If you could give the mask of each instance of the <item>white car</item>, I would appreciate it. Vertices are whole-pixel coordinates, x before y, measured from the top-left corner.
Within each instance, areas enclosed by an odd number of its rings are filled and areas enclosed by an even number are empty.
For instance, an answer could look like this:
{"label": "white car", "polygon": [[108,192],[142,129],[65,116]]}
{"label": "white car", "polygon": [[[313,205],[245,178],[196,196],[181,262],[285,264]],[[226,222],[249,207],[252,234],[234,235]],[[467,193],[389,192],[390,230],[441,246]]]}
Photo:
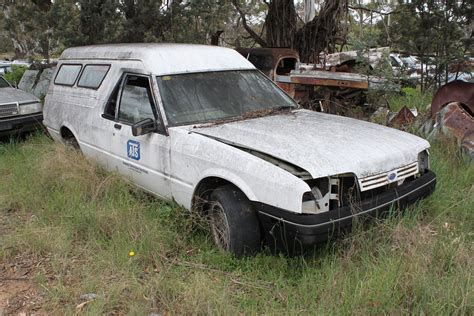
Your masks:
{"label": "white car", "polygon": [[428,142],[405,132],[358,120],[299,109],[294,101],[236,51],[221,47],[169,44],[119,44],[70,48],[63,52],[45,100],[44,123],[54,140],[76,145],[88,157],[110,170],[116,170],[136,185],[157,196],[175,201],[186,208],[210,217],[211,231],[217,246],[238,256],[258,251],[263,244],[290,252],[304,249],[350,228],[354,217],[364,214],[380,214],[396,206],[403,207],[431,193],[435,189],[436,177],[429,169]]}
{"label": "white car", "polygon": [[4,77],[0,75],[0,137],[12,136],[41,129],[42,125],[41,123],[43,119],[41,101],[35,96],[25,91],[12,87]]}

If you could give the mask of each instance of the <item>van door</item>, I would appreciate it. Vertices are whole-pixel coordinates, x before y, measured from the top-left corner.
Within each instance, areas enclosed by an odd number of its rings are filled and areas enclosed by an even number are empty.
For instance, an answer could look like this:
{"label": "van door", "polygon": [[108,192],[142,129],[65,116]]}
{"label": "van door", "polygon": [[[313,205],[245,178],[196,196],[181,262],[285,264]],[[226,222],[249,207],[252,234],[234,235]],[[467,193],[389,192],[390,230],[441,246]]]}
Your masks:
{"label": "van door", "polygon": [[[169,154],[170,140],[166,135],[155,132],[135,137],[132,133],[132,125],[145,119],[151,118],[162,125],[156,105],[152,90],[150,77],[145,75],[125,74],[120,85],[112,95],[105,109],[103,119],[108,121],[108,129],[110,133],[109,155],[108,164],[109,169],[115,170],[133,181],[132,182],[157,195],[167,198],[171,198],[171,192],[169,180]],[[110,120],[113,115],[114,119]]]}

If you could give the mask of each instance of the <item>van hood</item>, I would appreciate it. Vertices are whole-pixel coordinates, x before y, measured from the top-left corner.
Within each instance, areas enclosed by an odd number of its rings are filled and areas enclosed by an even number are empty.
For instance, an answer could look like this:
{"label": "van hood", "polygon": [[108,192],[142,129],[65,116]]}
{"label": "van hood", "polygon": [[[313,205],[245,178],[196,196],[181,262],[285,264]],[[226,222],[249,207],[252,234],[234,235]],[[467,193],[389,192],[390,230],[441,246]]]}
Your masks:
{"label": "van hood", "polygon": [[6,88],[0,88],[0,104],[9,103],[19,102],[21,105],[21,103],[30,102],[40,102],[40,100],[35,96],[34,95],[22,90],[9,87],[4,87]]}
{"label": "van hood", "polygon": [[304,110],[297,110],[292,112],[210,126],[200,126],[192,128],[191,132],[200,134],[235,146],[254,150],[290,163],[303,169],[310,173],[313,178],[330,176],[347,173],[352,173],[361,178],[389,171],[417,161],[418,153],[430,147],[426,140],[408,133],[376,124],[350,118]]}

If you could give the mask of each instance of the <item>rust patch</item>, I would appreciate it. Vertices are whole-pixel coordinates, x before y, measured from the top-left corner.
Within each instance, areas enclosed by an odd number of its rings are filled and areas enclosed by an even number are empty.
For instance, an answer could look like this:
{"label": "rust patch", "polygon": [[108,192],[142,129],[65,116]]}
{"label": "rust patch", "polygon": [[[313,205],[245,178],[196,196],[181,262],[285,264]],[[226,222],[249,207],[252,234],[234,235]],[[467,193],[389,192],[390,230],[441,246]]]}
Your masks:
{"label": "rust patch", "polygon": [[292,75],[291,80],[293,84],[297,84],[317,86],[329,86],[334,87],[347,88],[367,90],[369,86],[368,81],[343,80],[339,79],[327,79],[311,77],[307,77]]}
{"label": "rust patch", "polygon": [[295,98],[295,86],[291,84],[287,83],[279,82],[277,80],[276,84],[289,95],[293,98]]}
{"label": "rust patch", "polygon": [[412,111],[405,106],[395,115],[395,117],[390,121],[390,125],[395,126],[401,126],[405,125],[410,124],[414,121],[415,117],[415,116]]}
{"label": "rust patch", "polygon": [[299,55],[295,50],[286,48],[240,48],[236,50],[246,58],[258,69],[267,75],[270,79],[275,80],[276,75],[288,74],[295,69],[297,61],[299,63]]}
{"label": "rust patch", "polygon": [[456,138],[462,149],[464,151],[474,160],[474,118],[462,104],[457,102],[453,102],[445,106],[438,114],[436,118],[436,121],[443,133],[450,135]]}
{"label": "rust patch", "polygon": [[458,80],[455,80],[439,88],[433,98],[431,105],[431,117],[434,118],[439,111],[448,104],[452,102],[459,102],[465,105],[472,115],[474,112],[474,83],[470,83]]}

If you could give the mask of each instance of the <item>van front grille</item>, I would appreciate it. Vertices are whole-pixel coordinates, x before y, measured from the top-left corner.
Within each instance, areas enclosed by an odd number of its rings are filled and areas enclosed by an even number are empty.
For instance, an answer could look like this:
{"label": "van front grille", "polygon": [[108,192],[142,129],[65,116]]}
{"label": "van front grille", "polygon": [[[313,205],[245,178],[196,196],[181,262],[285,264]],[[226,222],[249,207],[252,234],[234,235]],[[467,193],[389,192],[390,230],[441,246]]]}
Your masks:
{"label": "van front grille", "polygon": [[418,174],[419,170],[418,169],[418,162],[414,162],[404,166],[391,171],[382,173],[375,175],[359,179],[360,190],[364,191],[372,189],[389,184],[390,183],[397,182],[414,175]]}
{"label": "van front grille", "polygon": [[7,117],[11,116],[18,115],[19,112],[19,108],[18,103],[7,103],[3,104],[0,104],[0,118],[3,117]]}

